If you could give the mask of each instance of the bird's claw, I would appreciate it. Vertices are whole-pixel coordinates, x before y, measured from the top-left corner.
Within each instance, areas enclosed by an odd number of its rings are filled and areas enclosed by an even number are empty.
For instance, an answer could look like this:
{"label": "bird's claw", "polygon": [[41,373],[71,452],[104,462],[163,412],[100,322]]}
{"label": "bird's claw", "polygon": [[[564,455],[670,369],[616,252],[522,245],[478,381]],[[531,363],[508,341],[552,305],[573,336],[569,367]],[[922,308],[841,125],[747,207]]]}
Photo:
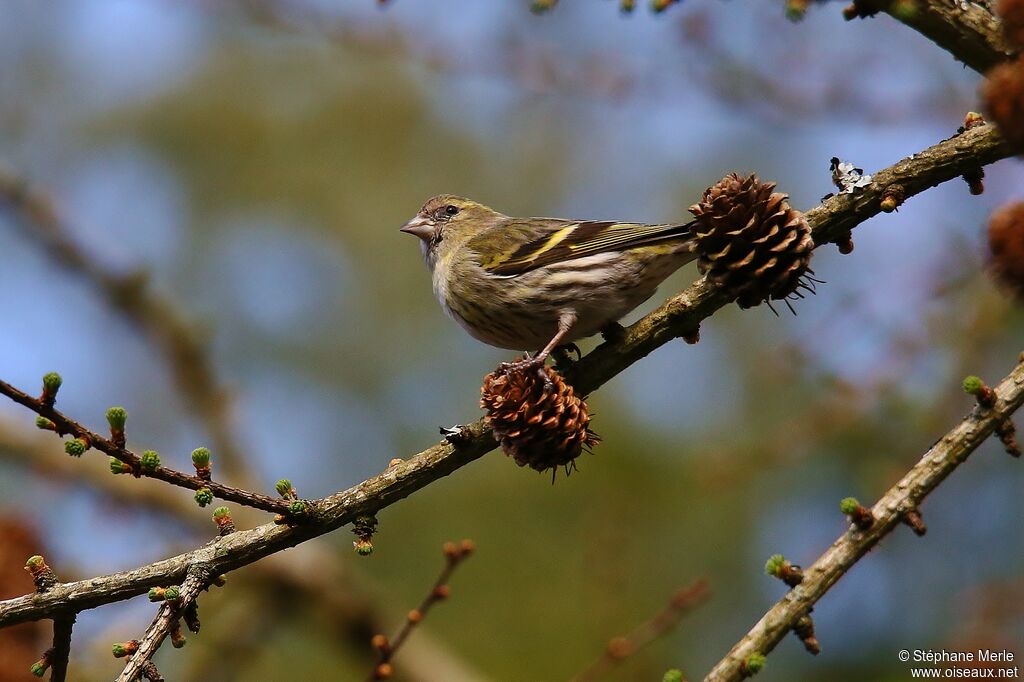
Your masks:
{"label": "bird's claw", "polygon": [[[578,362],[582,357],[582,353],[579,347],[574,343],[569,343],[556,347],[551,354],[555,368],[560,372],[564,373],[570,368],[574,362]],[[576,357],[574,361],[570,356],[570,353],[574,353]]]}
{"label": "bird's claw", "polygon": [[576,361],[579,361],[582,357],[582,352],[578,345],[572,342],[570,342],[559,346],[554,350],[561,351],[566,357],[568,360],[568,354],[572,353],[576,355]]}

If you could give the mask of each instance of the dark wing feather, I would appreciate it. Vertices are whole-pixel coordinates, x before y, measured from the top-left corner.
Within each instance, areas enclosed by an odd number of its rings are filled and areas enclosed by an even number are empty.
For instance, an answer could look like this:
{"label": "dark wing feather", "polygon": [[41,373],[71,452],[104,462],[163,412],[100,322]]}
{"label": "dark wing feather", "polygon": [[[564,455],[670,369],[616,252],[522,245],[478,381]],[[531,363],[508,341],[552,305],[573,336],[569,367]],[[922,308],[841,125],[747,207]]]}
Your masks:
{"label": "dark wing feather", "polygon": [[485,243],[490,247],[486,249],[475,248],[480,253],[494,254],[482,257],[481,264],[485,270],[500,276],[515,276],[543,266],[611,251],[621,251],[658,242],[688,237],[692,223],[651,225],[610,221],[570,221],[551,219],[517,220],[513,219],[469,241],[468,247],[473,248]]}

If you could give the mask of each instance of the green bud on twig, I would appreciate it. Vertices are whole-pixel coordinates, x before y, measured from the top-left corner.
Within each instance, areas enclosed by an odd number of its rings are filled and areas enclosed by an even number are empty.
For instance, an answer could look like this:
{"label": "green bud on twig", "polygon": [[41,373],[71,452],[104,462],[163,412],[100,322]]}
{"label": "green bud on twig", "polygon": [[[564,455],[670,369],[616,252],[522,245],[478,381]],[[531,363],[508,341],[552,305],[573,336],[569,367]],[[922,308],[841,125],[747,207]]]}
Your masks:
{"label": "green bud on twig", "polygon": [[766,562],[765,567],[765,571],[767,575],[778,578],[792,588],[802,583],[804,577],[801,567],[790,562],[781,554],[773,554]]}
{"label": "green bud on twig", "polygon": [[209,449],[205,447],[200,447],[193,450],[191,454],[191,458],[194,466],[198,468],[204,468],[209,466],[211,454]]}
{"label": "green bud on twig", "polygon": [[787,0],[785,7],[786,18],[794,22],[801,21],[804,17],[808,8],[808,0]]}
{"label": "green bud on twig", "polygon": [[213,501],[214,497],[212,490],[206,487],[203,487],[196,491],[194,498],[197,504],[201,507],[205,507]]}
{"label": "green bud on twig", "polygon": [[110,469],[113,474],[119,474],[130,473],[132,470],[130,466],[115,457],[110,457],[109,465]]}
{"label": "green bud on twig", "polygon": [[138,640],[132,640],[122,643],[116,643],[112,645],[112,652],[115,658],[127,657],[135,653],[138,649],[140,644]]}
{"label": "green bud on twig", "polygon": [[118,406],[107,408],[105,416],[112,431],[123,431],[127,420],[127,413],[125,408]]}
{"label": "green bud on twig", "polygon": [[69,455],[75,457],[81,457],[88,448],[88,444],[80,438],[75,438],[65,442],[65,452]]}
{"label": "green bud on twig", "polygon": [[141,457],[141,466],[144,471],[153,471],[160,466],[160,456],[155,450],[146,450]]}
{"label": "green bud on twig", "polygon": [[963,387],[965,392],[974,396],[978,404],[985,408],[990,408],[994,406],[996,401],[996,396],[993,390],[978,376],[971,375],[965,378],[963,382]]}
{"label": "green bud on twig", "polygon": [[984,386],[985,385],[982,379],[975,375],[968,375],[963,381],[963,388],[965,392],[971,395],[977,395]]}
{"label": "green bud on twig", "polygon": [[235,532],[235,526],[227,506],[222,506],[214,509],[212,517],[218,528],[219,535],[223,536]]}
{"label": "green bud on twig", "polygon": [[841,512],[849,517],[850,521],[861,530],[866,530],[872,526],[874,522],[874,518],[872,512],[868,509],[862,506],[856,498],[852,497],[848,497],[841,500],[839,507]]}
{"label": "green bud on twig", "polygon": [[529,10],[535,14],[541,14],[546,12],[553,8],[557,4],[558,0],[532,0]]}
{"label": "green bud on twig", "polygon": [[762,654],[758,652],[750,654],[740,667],[745,677],[755,675],[763,669],[766,663],[766,657]]}
{"label": "green bud on twig", "polygon": [[53,405],[59,389],[62,384],[62,377],[56,372],[49,372],[42,377],[43,389],[41,399],[43,403],[49,406]]}

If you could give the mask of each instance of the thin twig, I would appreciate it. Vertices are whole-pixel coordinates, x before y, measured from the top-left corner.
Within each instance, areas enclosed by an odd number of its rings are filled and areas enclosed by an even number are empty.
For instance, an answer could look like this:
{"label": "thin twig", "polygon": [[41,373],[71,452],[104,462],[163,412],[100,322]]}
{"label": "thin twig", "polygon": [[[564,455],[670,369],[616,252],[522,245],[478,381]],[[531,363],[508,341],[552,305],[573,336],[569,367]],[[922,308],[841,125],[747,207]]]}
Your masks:
{"label": "thin twig", "polygon": [[5,395],[15,402],[52,421],[58,435],[69,435],[85,439],[91,447],[123,462],[139,475],[157,479],[174,485],[193,490],[208,488],[216,497],[273,513],[284,514],[288,512],[288,501],[244,490],[213,481],[208,481],[163,466],[147,469],[142,467],[140,457],[133,452],[116,444],[68,417],[40,399],[31,396],[5,382],[0,379],[0,394]]}
{"label": "thin twig", "polygon": [[229,391],[218,375],[215,366],[201,342],[201,335],[170,299],[155,292],[141,273],[120,274],[108,268],[85,252],[75,241],[49,196],[28,187],[27,182],[0,166],[0,206],[7,206],[19,217],[28,234],[42,246],[46,254],[64,269],[80,276],[98,292],[104,301],[136,327],[164,358],[182,397],[182,404],[207,430],[224,471],[232,479],[248,483],[248,470],[242,450],[232,430],[232,403]]}
{"label": "thin twig", "polygon": [[753,654],[768,654],[828,590],[861,558],[891,532],[900,526],[905,513],[918,509],[922,501],[960,465],[966,461],[969,455],[1024,403],[1024,360],[994,389],[999,401],[991,408],[978,406],[950,431],[933,445],[905,476],[885,493],[871,509],[872,525],[863,531],[852,524],[814,564],[804,570],[804,579],[776,603],[707,675],[704,682],[720,682],[740,680],[744,677],[743,664]]}
{"label": "thin twig", "polygon": [[186,572],[186,578],[180,589],[180,596],[176,603],[164,601],[158,610],[157,614],[141,640],[137,650],[130,657],[120,675],[116,678],[116,682],[135,682],[139,677],[143,668],[156,652],[164,640],[179,621],[184,610],[196,600],[199,594],[207,585],[212,574],[201,563],[189,567]]}
{"label": "thin twig", "polygon": [[72,632],[77,617],[74,613],[58,617],[53,620],[53,641],[51,659],[50,682],[66,682],[71,643]]}
{"label": "thin twig", "polygon": [[451,576],[456,569],[474,550],[474,544],[469,540],[464,540],[459,544],[449,542],[444,544],[445,565],[430,590],[416,609],[410,611],[402,627],[393,639],[389,640],[382,634],[374,635],[372,642],[381,657],[367,678],[368,682],[389,678],[392,673],[391,661],[413,630],[426,616],[432,607],[440,601],[447,599],[449,595],[449,583]]}
{"label": "thin twig", "polygon": [[[361,514],[377,512],[479,458],[496,447],[493,437],[481,419],[465,427],[458,445],[443,441],[355,486],[318,501],[318,518],[297,526],[268,524],[246,531],[238,531],[207,546],[136,569],[76,583],[58,585],[46,595],[30,595],[0,602],[0,626],[76,611],[130,598],[156,586],[182,580],[188,565],[206,561],[215,573],[226,573],[288,547],[335,530]],[[908,197],[963,174],[964,170],[996,161],[1013,153],[991,125],[983,125],[947,140],[874,174],[875,183],[855,194],[833,197],[805,214],[820,245],[878,213],[884,189],[891,182],[903,183]],[[579,393],[590,393],[635,362],[678,336],[692,332],[698,324],[730,301],[703,278],[632,325],[618,338],[605,342],[572,366],[569,374]]]}
{"label": "thin twig", "polygon": [[583,670],[572,678],[572,682],[592,682],[605,676],[631,656],[672,631],[689,612],[708,599],[710,592],[706,579],[702,578],[692,584],[677,591],[666,606],[647,621],[639,625],[626,635],[613,638],[609,641],[603,654],[597,658]]}

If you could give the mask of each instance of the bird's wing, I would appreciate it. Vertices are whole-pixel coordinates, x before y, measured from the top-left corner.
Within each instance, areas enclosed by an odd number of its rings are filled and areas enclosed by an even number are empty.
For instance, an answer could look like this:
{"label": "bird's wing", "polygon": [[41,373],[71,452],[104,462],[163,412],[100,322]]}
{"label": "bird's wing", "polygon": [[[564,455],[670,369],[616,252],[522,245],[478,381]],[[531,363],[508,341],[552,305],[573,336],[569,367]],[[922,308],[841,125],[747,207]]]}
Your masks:
{"label": "bird's wing", "polygon": [[611,251],[621,251],[657,242],[689,236],[692,223],[651,225],[610,221],[571,221],[552,219],[513,219],[471,239],[467,246],[473,248],[488,244],[488,249],[474,248],[481,255],[481,266],[492,274],[502,276],[515,276],[543,266]]}

